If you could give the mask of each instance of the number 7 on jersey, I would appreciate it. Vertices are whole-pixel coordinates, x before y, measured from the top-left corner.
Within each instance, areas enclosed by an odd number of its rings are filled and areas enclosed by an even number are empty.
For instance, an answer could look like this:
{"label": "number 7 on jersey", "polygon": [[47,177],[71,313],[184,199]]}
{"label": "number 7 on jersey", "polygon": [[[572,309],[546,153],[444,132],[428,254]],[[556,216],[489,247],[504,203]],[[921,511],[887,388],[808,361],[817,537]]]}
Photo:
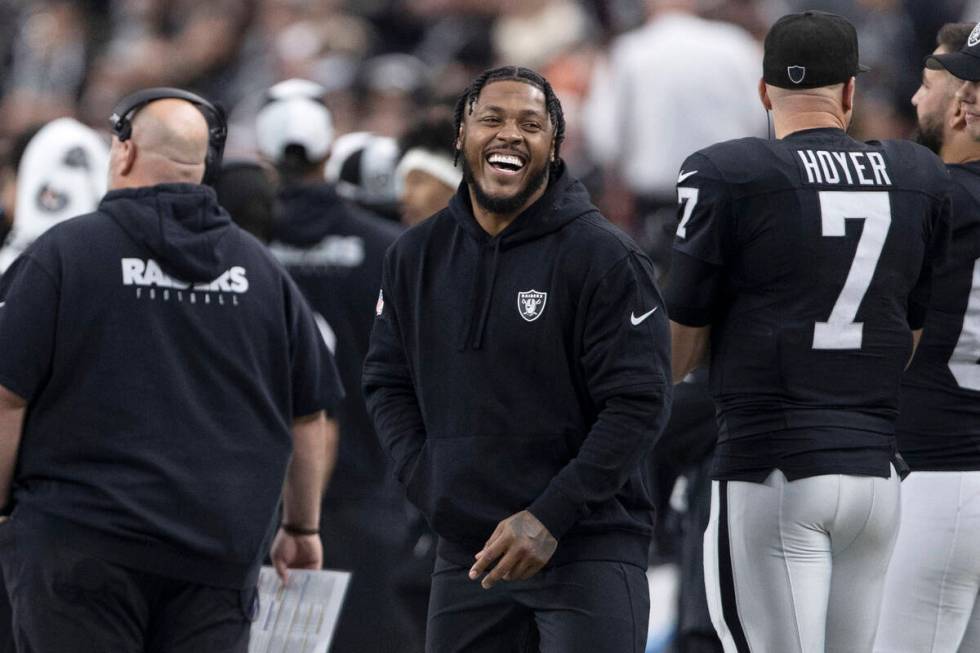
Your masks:
{"label": "number 7 on jersey", "polygon": [[820,191],[819,198],[821,213],[822,233],[823,237],[843,237],[846,233],[846,219],[860,219],[864,221],[863,229],[844,285],[827,321],[815,323],[812,349],[834,350],[861,349],[864,323],[854,322],[860,305],[871,283],[888,234],[891,222],[890,200],[888,192],[874,191]]}

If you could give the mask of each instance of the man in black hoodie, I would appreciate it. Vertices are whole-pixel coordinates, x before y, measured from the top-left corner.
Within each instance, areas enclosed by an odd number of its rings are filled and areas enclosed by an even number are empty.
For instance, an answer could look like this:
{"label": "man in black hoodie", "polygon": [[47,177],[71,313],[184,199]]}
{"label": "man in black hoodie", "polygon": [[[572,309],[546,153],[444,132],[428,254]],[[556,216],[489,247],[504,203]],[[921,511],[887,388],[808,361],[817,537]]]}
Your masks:
{"label": "man in black hoodie", "polygon": [[334,186],[324,181],[324,168],[332,140],[331,115],[321,99],[326,89],[306,80],[294,79],[278,83],[267,91],[267,101],[256,117],[256,134],[261,153],[277,168],[282,183],[278,193],[280,215],[270,234],[270,251],[283,263],[311,305],[335,355],[347,395],[337,410],[340,446],[322,508],[321,537],[325,543],[324,564],[330,568],[349,570],[353,573],[332,645],[332,651],[371,651],[375,653],[412,653],[406,642],[412,632],[399,622],[394,581],[408,529],[407,502],[392,478],[390,466],[367,415],[361,392],[361,371],[366,354],[384,253],[401,232],[399,228],[340,197]]}
{"label": "man in black hoodie", "polygon": [[422,510],[439,538],[428,621],[427,651],[504,651],[532,645],[543,651],[642,652],[645,646],[649,601],[645,572],[653,518],[643,458],[668,418],[670,398],[668,324],[649,258],[596,211],[582,185],[567,173],[558,154],[565,129],[560,105],[547,81],[533,71],[509,66],[485,72],[462,94],[456,109],[457,153],[463,162],[465,183],[446,209],[405,233],[388,252],[364,376],[365,396],[380,438],[410,499]]}
{"label": "man in black hoodie", "polygon": [[[0,502],[11,516],[0,525],[0,562],[12,606],[18,651],[247,651],[250,624],[257,608],[256,580],[261,562],[272,541],[272,560],[283,577],[287,567],[319,568],[322,554],[318,528],[327,434],[324,412],[342,397],[334,365],[299,290],[256,240],[234,226],[202,179],[209,127],[199,110],[184,100],[158,99],[136,110],[130,139],[112,141],[109,190],[95,212],[54,226],[26,250],[0,281]],[[281,495],[283,522],[277,529],[276,515]]]}

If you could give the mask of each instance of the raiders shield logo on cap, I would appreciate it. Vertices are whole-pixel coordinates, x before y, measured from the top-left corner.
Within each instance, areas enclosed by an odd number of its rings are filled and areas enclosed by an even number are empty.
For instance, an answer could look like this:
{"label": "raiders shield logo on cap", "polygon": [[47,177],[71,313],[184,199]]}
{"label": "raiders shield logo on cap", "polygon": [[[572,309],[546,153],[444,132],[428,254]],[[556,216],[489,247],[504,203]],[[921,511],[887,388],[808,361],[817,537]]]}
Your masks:
{"label": "raiders shield logo on cap", "polygon": [[521,317],[526,321],[531,322],[537,319],[542,314],[547,302],[547,293],[533,290],[518,292],[518,307]]}
{"label": "raiders shield logo on cap", "polygon": [[803,82],[806,74],[806,68],[803,66],[789,66],[787,69],[787,74],[791,82],[795,84],[799,84]]}
{"label": "raiders shield logo on cap", "polygon": [[980,22],[974,28],[968,38],[968,42],[967,43],[968,47],[973,47],[980,43]]}

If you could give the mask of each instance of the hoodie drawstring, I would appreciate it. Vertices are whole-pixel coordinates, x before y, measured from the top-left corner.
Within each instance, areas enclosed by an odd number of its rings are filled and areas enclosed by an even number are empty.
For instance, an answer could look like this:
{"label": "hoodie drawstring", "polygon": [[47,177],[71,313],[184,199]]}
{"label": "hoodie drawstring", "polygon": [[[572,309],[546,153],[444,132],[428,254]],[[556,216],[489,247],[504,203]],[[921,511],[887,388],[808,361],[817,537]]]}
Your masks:
{"label": "hoodie drawstring", "polygon": [[457,343],[457,351],[465,351],[468,346],[474,318],[477,308],[478,297],[485,247],[481,245],[478,251],[478,256],[474,270],[469,297],[470,297],[470,307],[466,314],[466,320],[460,333]]}
{"label": "hoodie drawstring", "polygon": [[494,245],[489,284],[485,292],[484,303],[481,313],[475,337],[473,341],[473,349],[481,349],[490,307],[492,300],[497,272],[501,239],[497,237],[494,241]]}

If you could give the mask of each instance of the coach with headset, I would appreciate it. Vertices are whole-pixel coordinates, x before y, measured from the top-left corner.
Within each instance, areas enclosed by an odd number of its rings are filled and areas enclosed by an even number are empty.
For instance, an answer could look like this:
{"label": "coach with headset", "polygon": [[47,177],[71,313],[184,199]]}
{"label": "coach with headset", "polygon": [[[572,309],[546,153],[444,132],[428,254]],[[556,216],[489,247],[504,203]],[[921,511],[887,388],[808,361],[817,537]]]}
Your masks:
{"label": "coach with headset", "polygon": [[[175,89],[149,89],[123,99],[112,116],[109,190],[95,212],[58,224],[37,240],[0,279],[0,484],[0,563],[14,614],[14,634],[18,650],[74,652],[247,652],[250,623],[257,611],[256,579],[262,559],[272,542],[272,560],[283,577],[288,567],[320,568],[322,549],[318,534],[320,501],[330,437],[324,414],[342,395],[334,365],[301,293],[255,239],[235,227],[202,180],[219,165],[225,132],[224,115],[201,97]],[[275,522],[282,492],[282,523]]]}

